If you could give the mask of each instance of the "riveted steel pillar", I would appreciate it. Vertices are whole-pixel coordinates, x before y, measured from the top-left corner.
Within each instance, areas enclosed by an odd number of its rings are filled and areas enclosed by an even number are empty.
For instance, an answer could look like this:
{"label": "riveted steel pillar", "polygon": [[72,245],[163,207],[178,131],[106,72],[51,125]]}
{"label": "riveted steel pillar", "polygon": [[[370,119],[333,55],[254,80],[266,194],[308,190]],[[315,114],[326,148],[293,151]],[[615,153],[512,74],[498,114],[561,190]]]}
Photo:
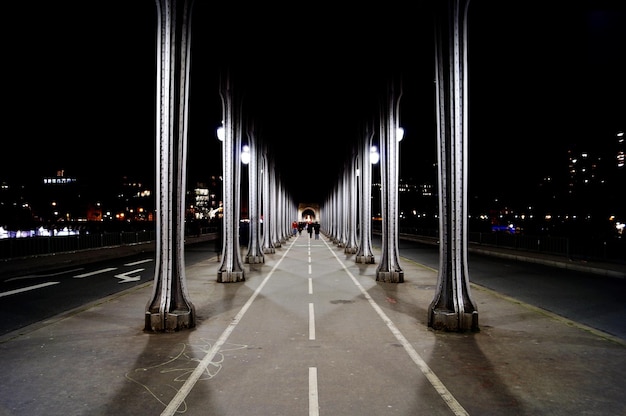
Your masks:
{"label": "riveted steel pillar", "polygon": [[357,159],[359,157],[355,155],[351,159],[347,171],[347,188],[348,206],[346,222],[346,244],[344,248],[344,253],[353,254],[357,252],[357,220],[358,216],[357,207],[358,206],[357,201],[358,192],[357,181],[357,173],[359,166]]}
{"label": "riveted steel pillar", "polygon": [[158,205],[157,218],[156,261],[153,290],[151,298],[147,304],[145,314],[145,330],[155,332],[171,332],[195,327],[195,308],[188,298],[186,286],[184,255],[184,224],[186,177],[187,133],[190,44],[192,1],[156,0],[158,25],[157,34],[157,92],[157,141],[156,198]]}
{"label": "riveted steel pillar", "polygon": [[240,109],[241,101],[233,86],[230,74],[225,74],[220,85],[220,95],[222,99],[224,119],[223,161],[223,252],[222,261],[217,273],[217,282],[234,282],[245,281],[245,274],[241,257],[239,238],[240,216],[240,186],[241,166],[240,161],[242,126],[242,122]]}
{"label": "riveted steel pillar", "polygon": [[436,19],[436,59],[438,167],[439,203],[440,261],[437,286],[435,296],[429,308],[429,327],[438,330],[455,331],[478,330],[478,313],[475,303],[471,300],[467,259],[467,176],[468,148],[467,137],[468,131],[467,102],[467,13],[469,0],[450,0],[437,2]]}
{"label": "riveted steel pillar", "polygon": [[274,177],[275,179],[274,183],[275,191],[275,207],[276,221],[274,222],[275,238],[274,243],[275,247],[281,247],[285,243],[284,232],[284,210],[282,188],[282,184],[280,178],[280,176],[276,173]]}
{"label": "riveted steel pillar", "polygon": [[382,187],[381,203],[382,207],[382,253],[380,263],[377,269],[376,280],[393,283],[402,283],[404,279],[404,272],[399,264],[398,241],[398,221],[399,217],[398,204],[398,184],[399,160],[398,155],[399,145],[397,135],[399,124],[399,111],[398,107],[402,92],[399,80],[393,78],[389,83],[381,111],[380,126],[381,171]]}
{"label": "riveted steel pillar", "polygon": [[370,158],[370,151],[372,144],[373,132],[370,126],[365,131],[364,143],[360,147],[359,152],[361,163],[360,177],[359,181],[360,197],[359,215],[360,227],[359,244],[355,260],[357,263],[370,264],[375,264],[375,257],[373,253],[371,239],[371,223],[372,219],[371,208],[371,170],[373,169]]}
{"label": "riveted steel pillar", "polygon": [[291,221],[289,218],[289,214],[286,194],[282,179],[283,178],[279,178],[278,182],[279,208],[280,224],[279,231],[281,244],[285,244],[292,234],[290,232],[291,228]]}
{"label": "riveted steel pillar", "polygon": [[271,212],[270,230],[271,232],[270,237],[274,248],[281,248],[281,243],[279,234],[280,212],[280,208],[279,204],[280,202],[276,170],[272,162],[269,173],[270,181],[270,200]]}
{"label": "riveted steel pillar", "polygon": [[344,168],[343,178],[338,185],[338,188],[336,194],[336,207],[337,231],[337,237],[336,242],[337,246],[341,248],[345,247],[346,241],[346,207],[348,206],[346,180],[346,172]]}
{"label": "riveted steel pillar", "polygon": [[265,146],[264,148],[262,160],[262,203],[263,225],[262,241],[263,249],[263,253],[270,254],[275,253],[275,249],[273,244],[271,228],[271,224],[273,221],[273,211],[271,207],[272,199],[272,191],[270,183],[270,164],[268,161]]}
{"label": "riveted steel pillar", "polygon": [[248,177],[249,181],[249,234],[248,251],[245,260],[246,263],[253,264],[264,263],[265,258],[261,249],[259,236],[260,216],[259,198],[260,178],[258,148],[253,130],[248,133],[248,143],[250,154],[250,161],[248,167],[249,173]]}
{"label": "riveted steel pillar", "polygon": [[336,244],[337,238],[337,216],[336,212],[337,207],[336,200],[337,185],[335,185],[335,188],[331,190],[331,191],[328,195],[328,202],[327,204],[329,208],[328,210],[329,214],[329,219],[328,223],[329,227],[329,240]]}

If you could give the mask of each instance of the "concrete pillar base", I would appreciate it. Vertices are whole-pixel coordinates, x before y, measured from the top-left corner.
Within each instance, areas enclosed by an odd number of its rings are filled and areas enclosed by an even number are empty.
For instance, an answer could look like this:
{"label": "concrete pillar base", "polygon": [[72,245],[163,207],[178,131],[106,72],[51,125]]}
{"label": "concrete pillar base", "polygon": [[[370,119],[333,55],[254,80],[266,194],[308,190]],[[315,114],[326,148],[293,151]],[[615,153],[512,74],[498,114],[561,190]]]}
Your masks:
{"label": "concrete pillar base", "polygon": [[376,277],[376,281],[379,281],[391,283],[404,283],[404,275],[403,271],[390,271],[392,272],[384,271],[378,271]]}
{"label": "concrete pillar base", "polygon": [[354,254],[358,252],[357,247],[345,247],[344,249],[344,253],[350,254]]}
{"label": "concrete pillar base", "polygon": [[145,319],[145,330],[151,332],[174,332],[195,327],[195,316],[193,309],[189,311],[174,311],[165,314],[165,320],[161,313],[154,313],[146,312]]}
{"label": "concrete pillar base", "polygon": [[478,312],[476,311],[469,313],[462,312],[458,313],[446,310],[429,310],[429,322],[428,326],[438,331],[456,332],[475,331],[479,331],[478,320]]}
{"label": "concrete pillar base", "polygon": [[231,282],[241,282],[245,281],[244,271],[218,271],[217,276],[217,281],[220,282],[226,283]]}
{"label": "concrete pillar base", "polygon": [[268,254],[273,254],[275,253],[275,249],[273,247],[271,248],[265,248],[263,249],[263,253]]}
{"label": "concrete pillar base", "polygon": [[367,264],[375,264],[375,256],[373,255],[358,255],[357,257],[356,255],[355,261],[356,263]]}
{"label": "concrete pillar base", "polygon": [[264,263],[264,257],[260,255],[249,255],[245,257],[245,262],[249,264],[257,264]]}

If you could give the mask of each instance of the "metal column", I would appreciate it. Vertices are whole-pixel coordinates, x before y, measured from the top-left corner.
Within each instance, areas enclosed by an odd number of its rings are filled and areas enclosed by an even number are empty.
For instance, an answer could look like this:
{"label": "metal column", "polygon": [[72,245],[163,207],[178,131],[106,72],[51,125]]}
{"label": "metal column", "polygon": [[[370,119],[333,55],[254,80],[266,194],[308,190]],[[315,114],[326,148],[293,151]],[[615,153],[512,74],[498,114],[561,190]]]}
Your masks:
{"label": "metal column", "polygon": [[436,59],[438,172],[439,198],[440,261],[436,294],[429,308],[428,326],[434,329],[450,331],[478,330],[478,314],[476,306],[470,295],[469,277],[467,259],[467,164],[468,158],[467,143],[468,125],[467,102],[467,13],[469,0],[449,0],[436,3]]}
{"label": "metal column", "polygon": [[273,203],[272,196],[272,188],[270,184],[271,177],[270,172],[270,164],[267,158],[266,149],[264,146],[263,150],[262,165],[262,194],[261,192],[262,202],[263,228],[262,237],[263,253],[270,254],[275,253],[275,250],[272,238],[271,225],[274,213],[271,209],[271,204]]}
{"label": "metal column", "polygon": [[358,218],[357,205],[358,190],[357,183],[357,171],[359,168],[358,155],[354,155],[348,164],[346,179],[348,184],[347,188],[348,202],[348,214],[346,220],[346,244],[344,250],[345,253],[353,254],[357,252],[357,216]]}
{"label": "metal column", "polygon": [[391,78],[383,102],[380,120],[381,124],[380,129],[382,196],[381,195],[383,220],[382,229],[382,253],[380,263],[377,269],[376,280],[393,283],[402,283],[404,279],[404,273],[399,263],[398,242],[398,222],[399,218],[398,205],[398,174],[399,170],[398,159],[398,151],[399,145],[397,135],[399,124],[399,103],[402,91],[399,80]]}
{"label": "metal column", "polygon": [[170,332],[195,327],[195,314],[194,307],[188,298],[186,286],[184,255],[184,219],[186,175],[190,42],[192,5],[190,1],[157,0],[158,39],[157,48],[157,88],[160,92],[157,96],[157,167],[156,171],[158,212],[155,273],[152,296],[146,307],[145,316],[145,330],[156,332]]}
{"label": "metal column", "polygon": [[221,83],[220,94],[223,106],[224,118],[223,164],[223,252],[222,261],[217,273],[217,282],[237,282],[246,280],[241,256],[239,240],[240,212],[240,180],[241,170],[240,161],[242,125],[240,107],[241,103],[233,87],[230,74],[226,74]]}
{"label": "metal column", "polygon": [[360,191],[360,204],[359,208],[360,212],[359,218],[360,222],[360,230],[358,250],[356,254],[356,263],[375,264],[375,257],[372,250],[371,235],[372,214],[371,213],[371,180],[372,176],[371,171],[373,169],[370,158],[370,154],[372,143],[373,132],[371,128],[367,128],[364,135],[364,142],[360,146],[359,152],[361,163],[361,169],[359,183]]}
{"label": "metal column", "polygon": [[253,264],[264,263],[265,258],[261,249],[259,234],[260,221],[259,217],[260,209],[258,201],[259,201],[260,177],[258,147],[255,139],[254,132],[248,132],[248,144],[250,151],[250,161],[248,166],[249,172],[248,176],[249,184],[249,234],[248,251],[245,259],[245,263]]}

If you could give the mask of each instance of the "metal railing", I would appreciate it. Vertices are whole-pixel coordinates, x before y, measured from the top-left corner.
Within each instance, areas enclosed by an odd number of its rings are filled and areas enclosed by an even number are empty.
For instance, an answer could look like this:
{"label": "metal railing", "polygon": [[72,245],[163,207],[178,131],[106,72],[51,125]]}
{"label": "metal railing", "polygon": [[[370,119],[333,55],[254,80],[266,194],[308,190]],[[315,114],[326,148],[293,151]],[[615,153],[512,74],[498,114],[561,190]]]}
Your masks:
{"label": "metal railing", "polygon": [[0,259],[4,260],[9,259],[77,251],[137,244],[150,242],[155,240],[156,236],[156,231],[126,231],[122,232],[106,232],[90,234],[84,234],[65,236],[44,236],[17,238],[9,238],[0,240]]}
{"label": "metal railing", "polygon": [[[582,236],[577,238],[550,236],[538,236],[519,234],[513,234],[505,232],[468,232],[468,242],[479,245],[503,248],[524,252],[539,252],[574,259],[592,260],[619,263],[626,263],[626,238],[610,238],[602,239]],[[424,237],[436,241],[438,237],[438,230],[404,227],[400,227],[399,234]]]}
{"label": "metal railing", "polygon": [[[570,258],[607,261],[621,263],[626,263],[626,239],[601,240],[589,238],[572,239],[564,237],[542,236],[534,236],[501,232],[469,232],[467,241],[479,245],[506,248],[519,251],[534,252],[540,252]],[[13,238],[0,240],[0,260],[94,249],[152,242],[156,239],[156,232],[153,230],[142,231],[105,232],[91,234],[64,236]],[[401,227],[399,231],[401,235],[416,236],[437,241],[438,235],[437,230],[406,227]],[[215,227],[204,227],[194,231],[194,234],[204,234],[215,233]],[[380,233],[380,227],[373,226],[373,231]]]}

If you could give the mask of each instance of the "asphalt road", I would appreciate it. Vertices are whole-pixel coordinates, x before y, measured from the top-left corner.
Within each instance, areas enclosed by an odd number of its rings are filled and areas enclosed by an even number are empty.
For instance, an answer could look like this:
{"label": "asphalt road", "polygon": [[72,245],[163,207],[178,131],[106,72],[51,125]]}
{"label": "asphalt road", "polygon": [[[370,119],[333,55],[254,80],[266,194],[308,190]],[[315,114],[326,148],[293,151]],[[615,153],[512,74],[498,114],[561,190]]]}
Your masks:
{"label": "asphalt road", "polygon": [[[626,316],[626,279],[616,278],[477,254],[469,254],[469,270],[470,282],[565,318],[626,340],[626,328],[623,323]],[[0,282],[0,336],[77,308],[83,308],[90,303],[138,285],[151,284],[154,277],[154,252],[145,252],[140,254],[81,265],[75,263],[62,268],[51,266],[48,271],[4,276]],[[439,254],[436,246],[401,239],[399,247],[401,257],[438,270]],[[189,266],[215,256],[214,243],[210,241],[186,246],[184,263]],[[373,245],[380,245],[380,238],[373,237]]]}
{"label": "asphalt road", "polygon": [[[476,283],[482,267],[500,281],[526,281],[528,274],[537,274],[549,282],[556,269],[520,262],[470,255],[472,294],[479,308],[481,330],[475,333],[435,332],[427,327],[428,309],[436,285],[437,246],[401,242],[400,252],[406,282],[399,284],[375,281],[376,264],[356,264],[350,255],[324,237],[320,242],[301,236],[280,248],[262,265],[246,265],[246,281],[226,285],[215,281],[218,264],[212,244],[188,246],[185,257],[188,291],[195,308],[196,326],[193,330],[159,334],[144,332],[142,316],[151,291],[151,275],[145,253],[109,262],[92,263],[79,271],[84,277],[65,276],[64,281],[29,292],[55,290],[69,281],[100,278],[112,286],[141,285],[94,302],[75,313],[63,314],[4,337],[0,350],[5,377],[0,394],[0,414],[25,415],[215,414],[220,415],[418,415],[605,415],[624,414],[622,382],[626,343],[614,337],[603,336],[560,318]],[[53,304],[59,306],[64,300],[58,297]]]}

